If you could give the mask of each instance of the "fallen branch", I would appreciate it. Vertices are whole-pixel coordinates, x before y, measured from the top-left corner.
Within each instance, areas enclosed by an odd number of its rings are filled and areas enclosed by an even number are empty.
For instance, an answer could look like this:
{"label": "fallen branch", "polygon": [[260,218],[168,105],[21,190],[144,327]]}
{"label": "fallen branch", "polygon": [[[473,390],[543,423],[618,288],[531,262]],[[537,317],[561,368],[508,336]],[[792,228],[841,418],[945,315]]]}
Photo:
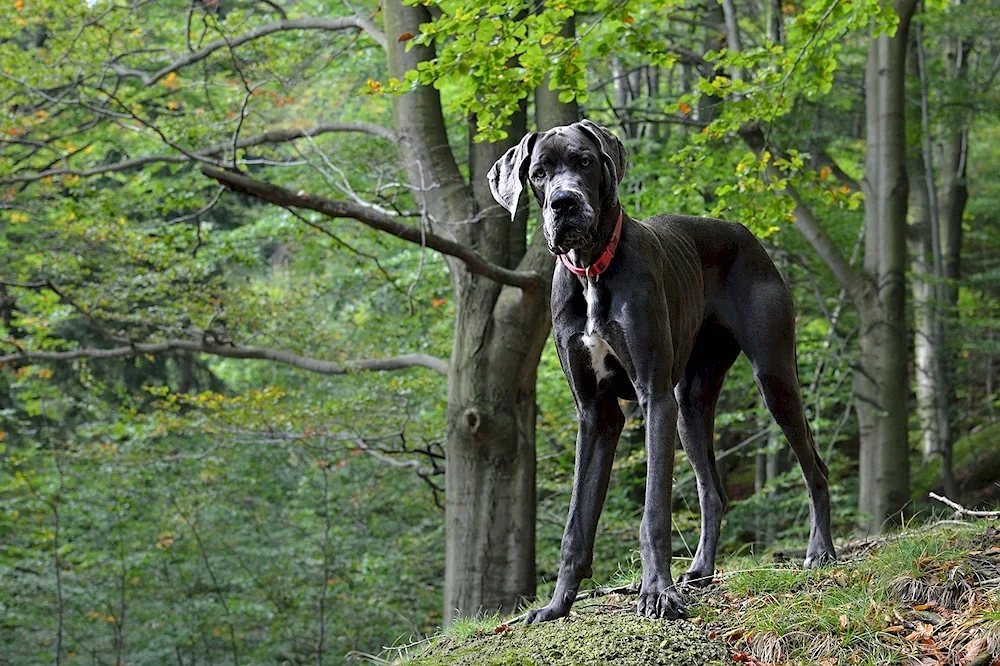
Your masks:
{"label": "fallen branch", "polygon": [[953,509],[958,514],[974,517],[995,518],[1000,517],[1000,511],[989,511],[973,510],[967,509],[961,505],[946,497],[930,492],[929,497],[942,503]]}
{"label": "fallen branch", "polygon": [[[575,601],[598,598],[615,594],[637,594],[641,588],[637,581],[626,585],[615,587],[602,587],[596,588],[577,594]],[[505,621],[506,625],[521,622],[526,618],[528,613],[525,613],[509,619]]]}
{"label": "fallen branch", "polygon": [[942,525],[953,525],[968,528],[977,528],[973,523],[955,520],[945,519],[915,529],[887,535],[866,538],[849,542],[837,547],[838,557],[854,553],[862,552],[861,557],[867,556],[868,551],[890,542],[928,532]]}

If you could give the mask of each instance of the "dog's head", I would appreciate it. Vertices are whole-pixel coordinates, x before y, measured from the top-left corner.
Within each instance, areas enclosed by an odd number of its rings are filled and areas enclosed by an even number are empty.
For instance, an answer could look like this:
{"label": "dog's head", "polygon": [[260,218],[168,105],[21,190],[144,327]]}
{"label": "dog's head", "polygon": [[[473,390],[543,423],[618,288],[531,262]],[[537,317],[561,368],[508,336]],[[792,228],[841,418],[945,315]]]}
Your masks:
{"label": "dog's head", "polygon": [[586,120],[566,126],[557,127],[542,133],[529,133],[494,164],[489,173],[489,183],[494,197],[513,217],[526,179],[536,199],[542,207],[543,232],[549,248],[554,254],[564,254],[572,250],[589,250],[596,242],[596,230],[603,209],[617,203],[618,188],[626,169],[626,150],[616,136],[606,129]]}

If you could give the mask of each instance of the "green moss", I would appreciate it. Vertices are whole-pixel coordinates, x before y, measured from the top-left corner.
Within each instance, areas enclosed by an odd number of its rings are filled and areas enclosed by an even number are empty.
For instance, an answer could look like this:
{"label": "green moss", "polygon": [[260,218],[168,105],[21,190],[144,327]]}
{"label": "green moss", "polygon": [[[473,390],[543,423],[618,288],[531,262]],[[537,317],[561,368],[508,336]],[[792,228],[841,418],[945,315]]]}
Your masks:
{"label": "green moss", "polygon": [[422,656],[406,664],[409,666],[603,666],[607,664],[618,666],[705,666],[724,663],[729,653],[724,643],[709,640],[704,632],[688,622],[653,620],[637,617],[629,604],[629,609],[615,609],[604,605],[602,612],[577,615],[571,619],[540,624],[529,627],[517,626],[500,633],[482,632],[464,641],[445,637]]}

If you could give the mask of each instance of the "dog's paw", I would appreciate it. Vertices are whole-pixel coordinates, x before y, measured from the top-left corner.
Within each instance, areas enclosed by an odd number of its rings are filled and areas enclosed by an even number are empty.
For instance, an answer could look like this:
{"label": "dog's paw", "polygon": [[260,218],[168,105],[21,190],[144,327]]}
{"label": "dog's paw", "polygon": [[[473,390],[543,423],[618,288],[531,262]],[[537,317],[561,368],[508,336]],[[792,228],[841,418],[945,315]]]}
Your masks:
{"label": "dog's paw", "polygon": [[681,618],[686,616],[686,611],[675,586],[667,580],[648,583],[643,583],[637,606],[637,614],[642,617],[673,620]]}
{"label": "dog's paw", "polygon": [[809,550],[803,563],[803,567],[807,569],[817,568],[837,562],[836,552],[828,548],[823,548],[815,551]]}
{"label": "dog's paw", "polygon": [[531,625],[558,619],[568,615],[570,608],[568,605],[556,604],[551,601],[548,605],[542,608],[533,610],[528,613],[524,621],[525,625]]}
{"label": "dog's paw", "polygon": [[695,570],[691,570],[677,577],[677,586],[682,587],[689,586],[695,588],[703,588],[707,587],[711,584],[713,577],[713,572],[704,572]]}

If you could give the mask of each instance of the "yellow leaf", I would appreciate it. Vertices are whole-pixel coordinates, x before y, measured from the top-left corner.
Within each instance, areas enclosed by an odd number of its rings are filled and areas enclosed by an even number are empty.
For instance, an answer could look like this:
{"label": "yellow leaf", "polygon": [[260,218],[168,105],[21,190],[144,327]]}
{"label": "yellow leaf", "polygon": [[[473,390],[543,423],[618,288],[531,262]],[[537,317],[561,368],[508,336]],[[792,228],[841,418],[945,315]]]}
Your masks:
{"label": "yellow leaf", "polygon": [[169,89],[175,89],[178,84],[179,77],[176,72],[171,72],[163,79],[162,84],[163,86]]}
{"label": "yellow leaf", "polygon": [[682,102],[683,103],[680,103],[678,109],[679,107],[680,112],[684,114],[687,114],[691,112],[691,106],[686,103]]}
{"label": "yellow leaf", "polygon": [[839,622],[841,629],[846,630],[848,626],[848,619],[846,615],[842,614],[839,618]]}
{"label": "yellow leaf", "polygon": [[825,180],[830,176],[832,172],[831,168],[827,166],[823,166],[819,173],[820,179]]}

